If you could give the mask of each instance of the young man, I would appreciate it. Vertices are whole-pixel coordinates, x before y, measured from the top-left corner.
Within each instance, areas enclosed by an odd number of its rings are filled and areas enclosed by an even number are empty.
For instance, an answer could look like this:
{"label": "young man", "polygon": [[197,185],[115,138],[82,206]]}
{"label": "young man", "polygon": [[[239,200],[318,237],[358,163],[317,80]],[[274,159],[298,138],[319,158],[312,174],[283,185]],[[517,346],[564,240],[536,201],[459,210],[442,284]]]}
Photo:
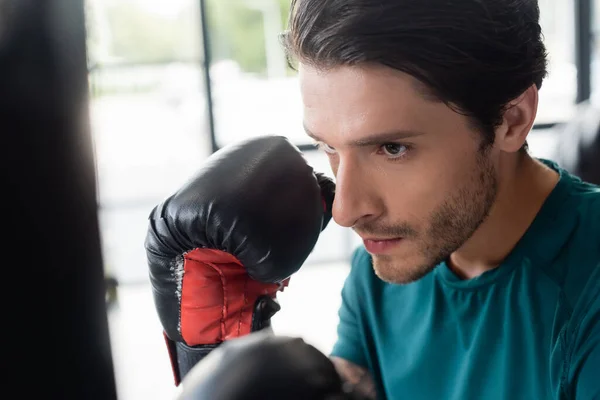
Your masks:
{"label": "young man", "polygon": [[342,295],[338,340],[331,354],[341,374],[372,397],[392,399],[600,399],[600,189],[569,174],[550,161],[536,159],[528,154],[526,140],[534,122],[547,61],[539,21],[539,8],[536,0],[298,0],[293,2],[289,30],[283,39],[290,56],[298,62],[306,131],[327,153],[337,182],[332,216],[338,224],[351,228],[364,239],[364,247],[356,251]]}

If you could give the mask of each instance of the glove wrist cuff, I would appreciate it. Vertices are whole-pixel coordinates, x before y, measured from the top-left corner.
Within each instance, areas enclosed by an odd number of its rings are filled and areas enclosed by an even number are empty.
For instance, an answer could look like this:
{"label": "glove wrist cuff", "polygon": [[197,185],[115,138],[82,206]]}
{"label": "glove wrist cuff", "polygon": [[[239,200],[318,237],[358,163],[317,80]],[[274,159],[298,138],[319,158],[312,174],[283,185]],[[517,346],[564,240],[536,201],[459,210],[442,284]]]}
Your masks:
{"label": "glove wrist cuff", "polygon": [[212,351],[217,348],[220,344],[202,345],[191,347],[181,342],[176,342],[169,339],[165,333],[165,337],[175,383],[177,387],[192,368],[208,355]]}

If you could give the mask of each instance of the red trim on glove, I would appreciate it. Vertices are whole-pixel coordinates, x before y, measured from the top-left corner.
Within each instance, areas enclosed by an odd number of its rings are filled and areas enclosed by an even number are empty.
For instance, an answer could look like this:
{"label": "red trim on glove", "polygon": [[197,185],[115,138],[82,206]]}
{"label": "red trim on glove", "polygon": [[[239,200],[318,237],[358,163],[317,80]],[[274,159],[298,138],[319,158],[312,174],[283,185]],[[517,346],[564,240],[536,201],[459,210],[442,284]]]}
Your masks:
{"label": "red trim on glove", "polygon": [[191,346],[203,344],[216,344],[229,339],[246,335],[251,332],[252,318],[255,302],[259,296],[268,295],[275,297],[276,292],[280,290],[282,286],[287,286],[287,279],[283,285],[261,283],[250,278],[240,261],[232,255],[222,251],[210,249],[196,249],[184,254],[184,272],[182,286],[180,316],[181,334],[185,342]]}
{"label": "red trim on glove", "polygon": [[164,331],[163,334],[167,348],[175,385],[175,386],[179,386],[181,381],[179,368],[177,358],[175,343],[169,339]]}

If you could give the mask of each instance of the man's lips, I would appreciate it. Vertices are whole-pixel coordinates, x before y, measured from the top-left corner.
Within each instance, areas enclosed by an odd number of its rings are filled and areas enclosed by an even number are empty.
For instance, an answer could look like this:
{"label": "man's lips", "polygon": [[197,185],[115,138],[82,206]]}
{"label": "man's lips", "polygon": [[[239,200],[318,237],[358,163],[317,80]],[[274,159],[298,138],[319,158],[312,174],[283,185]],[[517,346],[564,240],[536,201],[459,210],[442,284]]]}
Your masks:
{"label": "man's lips", "polygon": [[381,254],[389,252],[399,245],[402,242],[403,238],[393,238],[389,239],[379,238],[363,238],[363,242],[365,247],[367,251],[372,254]]}

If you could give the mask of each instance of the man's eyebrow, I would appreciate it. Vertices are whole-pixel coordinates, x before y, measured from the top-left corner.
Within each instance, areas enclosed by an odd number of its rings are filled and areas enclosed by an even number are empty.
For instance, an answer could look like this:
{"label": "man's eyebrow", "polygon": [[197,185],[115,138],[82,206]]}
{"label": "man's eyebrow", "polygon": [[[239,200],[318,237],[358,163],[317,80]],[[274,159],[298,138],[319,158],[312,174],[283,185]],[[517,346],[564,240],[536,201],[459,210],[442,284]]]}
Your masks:
{"label": "man's eyebrow", "polygon": [[379,145],[409,138],[420,136],[425,133],[414,131],[401,130],[399,131],[394,131],[377,133],[369,136],[362,139],[355,140],[350,142],[349,145],[355,147],[362,147],[375,145]]}
{"label": "man's eyebrow", "polygon": [[[379,145],[387,143],[423,135],[424,133],[422,132],[406,130],[400,130],[398,131],[394,131],[377,133],[364,138],[349,142],[348,145],[354,147],[362,147],[375,145]],[[304,124],[304,129],[308,136],[317,141],[323,141],[318,135],[310,131]]]}

